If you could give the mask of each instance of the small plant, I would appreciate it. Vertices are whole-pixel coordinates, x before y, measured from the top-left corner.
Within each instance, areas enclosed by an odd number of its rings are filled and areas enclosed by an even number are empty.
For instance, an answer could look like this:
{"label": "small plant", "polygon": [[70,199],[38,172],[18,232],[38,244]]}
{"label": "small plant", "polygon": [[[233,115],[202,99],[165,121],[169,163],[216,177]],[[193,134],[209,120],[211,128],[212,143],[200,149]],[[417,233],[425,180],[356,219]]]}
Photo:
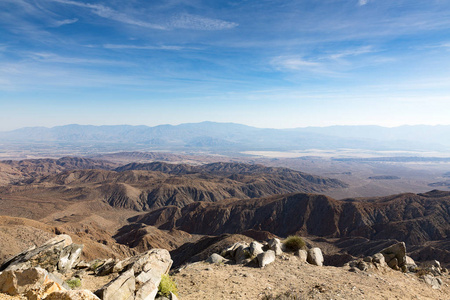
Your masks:
{"label": "small plant", "polygon": [[302,238],[298,236],[290,236],[286,238],[283,243],[286,249],[286,250],[294,252],[305,248],[306,246],[306,244]]}
{"label": "small plant", "polygon": [[171,292],[177,296],[178,296],[178,288],[174,280],[167,274],[163,274],[161,278],[161,281],[158,288],[158,293],[159,295],[169,297]]}
{"label": "small plant", "polygon": [[81,280],[78,278],[75,278],[71,279],[66,281],[66,282],[71,289],[73,289],[81,286]]}

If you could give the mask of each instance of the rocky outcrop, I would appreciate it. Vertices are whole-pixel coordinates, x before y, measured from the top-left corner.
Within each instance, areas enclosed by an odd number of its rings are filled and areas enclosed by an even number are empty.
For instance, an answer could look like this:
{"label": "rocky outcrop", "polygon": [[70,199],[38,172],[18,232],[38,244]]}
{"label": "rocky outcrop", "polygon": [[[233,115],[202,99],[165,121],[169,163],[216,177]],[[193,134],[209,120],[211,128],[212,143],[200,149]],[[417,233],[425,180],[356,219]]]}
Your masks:
{"label": "rocky outcrop", "polygon": [[72,244],[72,239],[67,235],[59,235],[43,244],[39,247],[29,249],[8,260],[0,267],[0,271],[15,270],[25,269],[35,267],[39,267],[51,272],[58,270],[58,271],[63,272],[73,267],[79,260],[83,246],[81,245]]}
{"label": "rocky outcrop", "polygon": [[[162,275],[168,273],[172,263],[169,252],[163,249],[153,249],[132,257],[120,261],[112,259],[102,260],[95,260],[91,262],[78,262],[83,246],[74,244],[70,236],[60,235],[48,241],[39,247],[27,250],[11,259],[1,266],[3,272],[0,273],[0,292],[12,295],[20,295],[25,296],[29,299],[66,299],[70,300],[87,299],[121,300],[125,299],[134,300],[148,300],[155,299]],[[90,276],[101,276],[110,275],[114,279],[98,289],[95,293],[85,290],[71,291],[69,285],[62,281],[60,277],[70,278],[67,282],[75,286],[80,286],[82,277],[86,276],[87,272],[91,272]]]}

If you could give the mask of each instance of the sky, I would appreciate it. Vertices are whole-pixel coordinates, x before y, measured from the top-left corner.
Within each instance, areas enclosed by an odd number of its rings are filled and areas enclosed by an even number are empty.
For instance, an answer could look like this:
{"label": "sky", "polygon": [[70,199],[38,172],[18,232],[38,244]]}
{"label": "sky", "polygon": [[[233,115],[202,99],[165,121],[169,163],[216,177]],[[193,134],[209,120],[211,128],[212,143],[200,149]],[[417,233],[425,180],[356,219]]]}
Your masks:
{"label": "sky", "polygon": [[112,125],[119,124],[142,125],[176,124],[209,121],[239,123],[258,127],[285,128],[338,125],[378,125],[391,127],[407,124],[450,125],[450,0],[221,0],[148,0],[0,0],[0,132],[33,125],[50,127],[68,124]]}

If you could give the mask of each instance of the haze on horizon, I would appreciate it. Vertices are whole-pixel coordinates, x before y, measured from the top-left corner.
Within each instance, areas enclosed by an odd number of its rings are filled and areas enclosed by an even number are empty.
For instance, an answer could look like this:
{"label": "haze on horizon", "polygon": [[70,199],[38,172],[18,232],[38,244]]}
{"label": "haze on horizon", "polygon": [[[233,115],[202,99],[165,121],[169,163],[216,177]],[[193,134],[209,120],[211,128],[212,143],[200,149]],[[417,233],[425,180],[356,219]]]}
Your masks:
{"label": "haze on horizon", "polygon": [[227,1],[142,1],[28,0],[2,0],[0,6],[0,131],[5,131],[28,126],[55,126],[75,123],[96,125],[113,124],[148,125],[191,123],[204,121],[231,122],[264,128],[287,128],[336,125],[376,125],[392,127],[407,124],[450,124],[450,2],[438,0],[397,1],[381,0]]}

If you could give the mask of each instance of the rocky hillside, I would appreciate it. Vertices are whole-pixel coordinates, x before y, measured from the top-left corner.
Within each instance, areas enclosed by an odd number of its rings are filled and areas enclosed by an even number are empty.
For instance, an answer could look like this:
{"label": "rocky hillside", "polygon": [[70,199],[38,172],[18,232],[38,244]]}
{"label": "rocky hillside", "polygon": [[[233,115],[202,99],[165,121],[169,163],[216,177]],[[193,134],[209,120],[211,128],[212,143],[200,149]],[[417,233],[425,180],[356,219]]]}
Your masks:
{"label": "rocky hillside", "polygon": [[[322,195],[306,194],[298,194],[280,195],[263,198],[225,201],[214,203],[207,203],[203,202],[190,204],[183,208],[165,207],[132,219],[131,221],[143,223],[165,229],[179,229],[190,233],[214,235],[225,233],[239,233],[251,229],[267,231],[280,236],[286,236],[294,234],[341,238],[346,237],[364,237],[372,240],[393,239],[404,241],[409,245],[424,245],[430,241],[445,241],[449,239],[450,227],[450,192],[433,191],[425,194],[403,194],[386,197],[373,198],[336,200]],[[449,251],[446,246],[444,250]]]}
{"label": "rocky hillside", "polygon": [[63,158],[56,159],[46,158],[42,159],[12,160],[8,160],[0,161],[0,183],[8,183],[26,180],[32,180],[38,177],[52,175],[60,173],[64,171],[86,169],[95,169],[106,170],[116,168],[117,164],[102,160],[96,160],[87,158],[73,157],[61,157]]}
{"label": "rocky hillside", "polygon": [[71,201],[100,201],[109,203],[113,207],[117,207],[142,211],[149,210],[169,205],[180,207],[197,201],[215,202],[231,198],[241,199],[261,197],[270,195],[297,192],[318,192],[333,188],[346,188],[346,184],[338,180],[315,176],[284,168],[269,168],[259,165],[255,165],[232,163],[215,163],[197,167],[181,164],[170,164],[157,162],[149,164],[132,164],[119,168],[114,171],[100,170],[83,170],[67,171],[43,177],[37,177],[19,185],[8,187],[0,190],[0,196],[9,197],[26,197],[31,195],[35,198],[56,198]]}

